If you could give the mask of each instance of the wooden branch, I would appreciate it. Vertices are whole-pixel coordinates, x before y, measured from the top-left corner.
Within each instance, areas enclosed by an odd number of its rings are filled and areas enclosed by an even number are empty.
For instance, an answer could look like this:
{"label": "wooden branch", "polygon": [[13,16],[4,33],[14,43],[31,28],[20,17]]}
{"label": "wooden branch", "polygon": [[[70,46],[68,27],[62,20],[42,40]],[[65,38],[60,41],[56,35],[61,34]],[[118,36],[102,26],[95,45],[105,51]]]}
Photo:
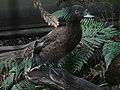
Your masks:
{"label": "wooden branch", "polygon": [[15,36],[19,35],[20,36],[21,35],[26,36],[24,35],[36,34],[40,33],[38,34],[43,33],[47,33],[49,32],[54,28],[48,27],[41,28],[43,27],[39,28],[34,28],[34,27],[31,29],[27,28],[29,29],[27,29],[13,30],[14,31],[7,29],[9,30],[3,31],[1,32],[0,30],[0,37],[6,37],[11,36]]}
{"label": "wooden branch", "polygon": [[58,73],[60,74],[58,75],[51,69],[47,67],[46,67],[39,69],[40,68],[35,68],[27,72],[26,71],[26,75],[27,79],[34,83],[38,85],[48,85],[53,86],[59,89],[62,88],[60,89],[69,90],[110,90],[107,88],[101,88],[94,84],[88,81],[81,78],[75,76],[60,68],[55,68],[54,70]]}
{"label": "wooden branch", "polygon": [[20,58],[24,58],[32,54],[32,52],[33,52],[36,41],[35,41],[28,43],[28,44],[16,46],[6,46],[0,47],[0,60],[10,59],[12,57]]}

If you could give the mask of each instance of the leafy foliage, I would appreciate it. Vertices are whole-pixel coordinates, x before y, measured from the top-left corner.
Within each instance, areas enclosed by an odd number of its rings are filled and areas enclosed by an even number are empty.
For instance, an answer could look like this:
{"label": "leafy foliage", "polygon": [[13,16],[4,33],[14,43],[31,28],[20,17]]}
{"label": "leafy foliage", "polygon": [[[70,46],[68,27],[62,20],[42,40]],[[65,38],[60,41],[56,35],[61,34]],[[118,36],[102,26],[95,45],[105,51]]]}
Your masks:
{"label": "leafy foliage", "polygon": [[120,42],[108,41],[104,44],[102,51],[103,49],[103,55],[105,59],[106,65],[107,69],[113,59],[120,53]]}
{"label": "leafy foliage", "polygon": [[[22,84],[21,82],[17,82],[21,77],[26,69],[31,67],[32,62],[31,62],[33,57],[31,56],[29,57],[28,57],[24,59],[11,58],[8,60],[4,60],[4,64],[3,62],[0,62],[1,65],[2,63],[1,67],[2,65],[1,73],[4,72],[8,73],[7,74],[6,76],[5,74],[5,78],[3,82],[1,82],[1,87],[0,88],[3,89],[8,89],[8,88],[12,86],[10,85],[14,85],[12,88],[14,88],[11,90],[21,90],[20,87],[23,90],[25,90],[22,88],[24,88],[28,88],[23,86],[27,86],[27,85],[26,81],[22,81]],[[34,89],[26,89],[28,90],[32,90]],[[15,83],[15,85],[13,84]],[[29,87],[30,88],[30,84]]]}
{"label": "leafy foliage", "polygon": [[71,72],[73,72],[80,71],[84,63],[88,64],[87,63],[89,58],[91,58],[94,54],[92,50],[86,47],[86,48],[79,49],[75,50],[65,57],[61,59],[59,64],[66,69]]}
{"label": "leafy foliage", "polygon": [[80,43],[86,46],[87,46],[92,49],[92,48],[96,47],[94,48],[98,48],[104,43],[108,41],[106,40],[110,40],[113,36],[115,36],[117,32],[115,28],[112,28],[112,26],[107,26],[106,23],[105,23],[101,21],[97,21],[94,19],[82,19],[81,22],[82,23],[83,37]]}
{"label": "leafy foliage", "polygon": [[[96,48],[100,48],[103,46],[102,50],[103,52],[103,56],[104,56],[107,67],[108,67],[112,59],[119,53],[120,53],[120,43],[111,41],[111,38],[115,36],[117,32],[116,29],[111,26],[107,26],[106,23],[107,22],[99,21],[98,21],[94,19],[82,19],[80,23],[83,25],[81,25],[83,32],[83,36],[81,41],[74,51],[72,52],[64,58],[62,58],[60,63],[58,64],[70,71],[75,72],[80,71],[84,64],[87,64],[91,57],[94,57],[95,53],[94,53]],[[12,90],[35,90],[35,85],[26,80],[19,81],[17,80],[20,79],[22,74],[27,68],[31,67],[31,61],[33,57],[33,56],[28,57],[23,60],[24,59],[19,59],[12,55],[11,58],[8,59],[10,60],[6,60],[0,61],[0,74],[4,76],[3,80],[0,84],[1,85],[0,89],[7,89],[11,86]],[[41,15],[47,23],[51,25],[56,27],[58,24],[58,22],[56,18],[55,18],[41,7],[41,4],[39,0],[34,0],[35,2],[35,7],[39,8],[42,13],[42,15]],[[62,18],[66,20],[70,17],[69,12],[69,8],[67,7],[53,13],[53,15],[57,17],[58,19],[61,18]],[[65,1],[67,0],[59,0],[59,4]],[[85,0],[76,0],[78,1],[83,1]],[[47,90],[52,90],[49,88],[47,88]],[[18,81],[17,83],[14,81]]]}
{"label": "leafy foliage", "polygon": [[52,14],[53,16],[57,16],[55,17],[60,19],[61,18],[62,18],[66,20],[68,19],[70,15],[68,14],[70,9],[69,7],[65,7],[67,8],[63,8],[60,10],[56,11],[53,13]]}
{"label": "leafy foliage", "polygon": [[24,80],[22,81],[17,84],[13,85],[12,89],[10,90],[35,90],[35,85],[26,80]]}
{"label": "leafy foliage", "polygon": [[85,48],[81,49],[75,53],[75,57],[73,58],[76,58],[74,64],[73,69],[74,73],[76,71],[80,71],[84,63],[87,63],[89,58],[91,58],[94,54],[92,50],[88,48]]}
{"label": "leafy foliage", "polygon": [[9,84],[13,83],[15,74],[16,68],[14,66],[13,69],[10,70],[7,78],[2,82],[1,87],[5,87],[3,88],[6,89],[11,85]]}
{"label": "leafy foliage", "polygon": [[118,86],[114,86],[113,85],[112,90],[120,90],[120,85],[116,85]]}

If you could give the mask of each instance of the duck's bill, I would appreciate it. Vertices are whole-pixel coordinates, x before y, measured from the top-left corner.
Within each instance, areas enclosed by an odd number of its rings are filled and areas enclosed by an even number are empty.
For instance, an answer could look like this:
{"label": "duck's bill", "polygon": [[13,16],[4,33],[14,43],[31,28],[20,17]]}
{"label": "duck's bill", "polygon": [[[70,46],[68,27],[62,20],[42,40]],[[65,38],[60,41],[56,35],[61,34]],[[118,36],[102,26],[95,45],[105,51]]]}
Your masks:
{"label": "duck's bill", "polygon": [[83,16],[85,17],[83,18],[93,18],[96,17],[90,14],[88,14]]}

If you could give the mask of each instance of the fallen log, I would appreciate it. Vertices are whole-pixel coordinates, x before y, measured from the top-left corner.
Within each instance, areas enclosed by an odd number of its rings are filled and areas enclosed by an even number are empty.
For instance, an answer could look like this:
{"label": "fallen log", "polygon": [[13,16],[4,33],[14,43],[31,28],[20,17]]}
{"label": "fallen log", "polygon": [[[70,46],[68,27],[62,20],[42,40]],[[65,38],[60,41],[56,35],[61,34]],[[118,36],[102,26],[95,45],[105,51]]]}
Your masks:
{"label": "fallen log", "polygon": [[[51,69],[51,68],[46,67],[44,68],[40,68],[42,69],[35,68],[28,72],[26,72],[25,77],[26,75],[27,79],[34,83],[38,85],[48,85],[61,89],[61,88],[67,90],[110,90],[106,87],[107,88],[101,88],[94,84],[88,81],[81,78],[75,76],[60,68],[57,68],[55,69],[58,73],[59,71],[60,77],[57,76]],[[18,49],[20,50],[11,51],[7,52],[9,51],[0,54],[0,60],[3,59],[1,60],[12,57],[11,55],[15,54],[16,56],[16,58],[25,58],[26,52],[27,51],[31,51],[26,55],[30,55],[32,51],[34,48],[35,43],[37,41],[32,42],[28,44],[20,46],[21,47],[23,47]],[[6,50],[11,48],[11,49],[14,47],[7,47],[7,49]],[[24,73],[23,75],[22,73],[23,76],[21,77],[24,77]],[[24,46],[24,50],[23,48]],[[24,79],[26,78],[22,78]]]}
{"label": "fallen log", "polygon": [[60,77],[58,77],[52,69],[47,67],[41,68],[37,68],[37,67],[35,68],[30,70],[26,72],[26,76],[28,80],[29,80],[35,84],[40,85],[49,85],[54,87],[58,89],[71,90],[110,90],[110,89],[106,87],[107,88],[103,88],[99,87],[96,85],[86,80],[75,76],[67,72],[67,71],[60,68],[55,68],[55,72],[56,70],[60,75]]}
{"label": "fallen log", "polygon": [[0,47],[0,60],[8,59],[13,56],[17,58],[24,58],[32,54],[33,51],[35,47],[34,47],[37,41],[38,40],[34,41],[24,45],[12,46],[6,46]]}

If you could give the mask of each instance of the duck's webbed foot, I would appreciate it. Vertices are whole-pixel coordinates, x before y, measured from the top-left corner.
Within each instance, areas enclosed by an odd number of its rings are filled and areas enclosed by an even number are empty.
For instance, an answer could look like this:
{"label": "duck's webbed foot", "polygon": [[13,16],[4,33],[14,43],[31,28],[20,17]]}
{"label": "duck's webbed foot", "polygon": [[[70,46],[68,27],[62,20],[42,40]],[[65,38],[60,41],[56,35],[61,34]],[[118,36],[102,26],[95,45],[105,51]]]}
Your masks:
{"label": "duck's webbed foot", "polygon": [[58,67],[57,68],[53,68],[53,66],[50,70],[50,75],[58,80],[60,80],[63,76],[63,72],[64,70],[63,69]]}
{"label": "duck's webbed foot", "polygon": [[[32,71],[37,68],[38,69],[49,68],[50,69],[50,73],[52,74],[49,74],[57,78],[61,78],[62,77],[62,73],[63,69],[62,68],[58,66],[58,62],[51,62],[53,63],[47,62],[41,62],[43,61],[40,62],[40,57],[37,55],[36,55],[33,60],[33,64],[30,70],[31,71]],[[38,64],[39,63],[39,66]],[[39,62],[38,62],[38,61],[39,61]]]}
{"label": "duck's webbed foot", "polygon": [[59,78],[63,77],[62,76],[63,69],[61,68],[63,67],[59,67],[57,62],[55,63],[53,63],[49,65],[49,66],[51,70],[51,74],[56,77]]}
{"label": "duck's webbed foot", "polygon": [[65,77],[64,72],[66,72],[62,69],[58,68],[53,68],[55,69],[48,67],[41,67],[43,68],[37,67],[35,67],[27,71],[25,71],[25,78],[29,80],[34,83],[38,84],[39,85],[43,83],[48,83],[46,84],[50,83],[48,84],[55,83],[62,85],[60,84],[64,84],[65,81],[64,80]]}

